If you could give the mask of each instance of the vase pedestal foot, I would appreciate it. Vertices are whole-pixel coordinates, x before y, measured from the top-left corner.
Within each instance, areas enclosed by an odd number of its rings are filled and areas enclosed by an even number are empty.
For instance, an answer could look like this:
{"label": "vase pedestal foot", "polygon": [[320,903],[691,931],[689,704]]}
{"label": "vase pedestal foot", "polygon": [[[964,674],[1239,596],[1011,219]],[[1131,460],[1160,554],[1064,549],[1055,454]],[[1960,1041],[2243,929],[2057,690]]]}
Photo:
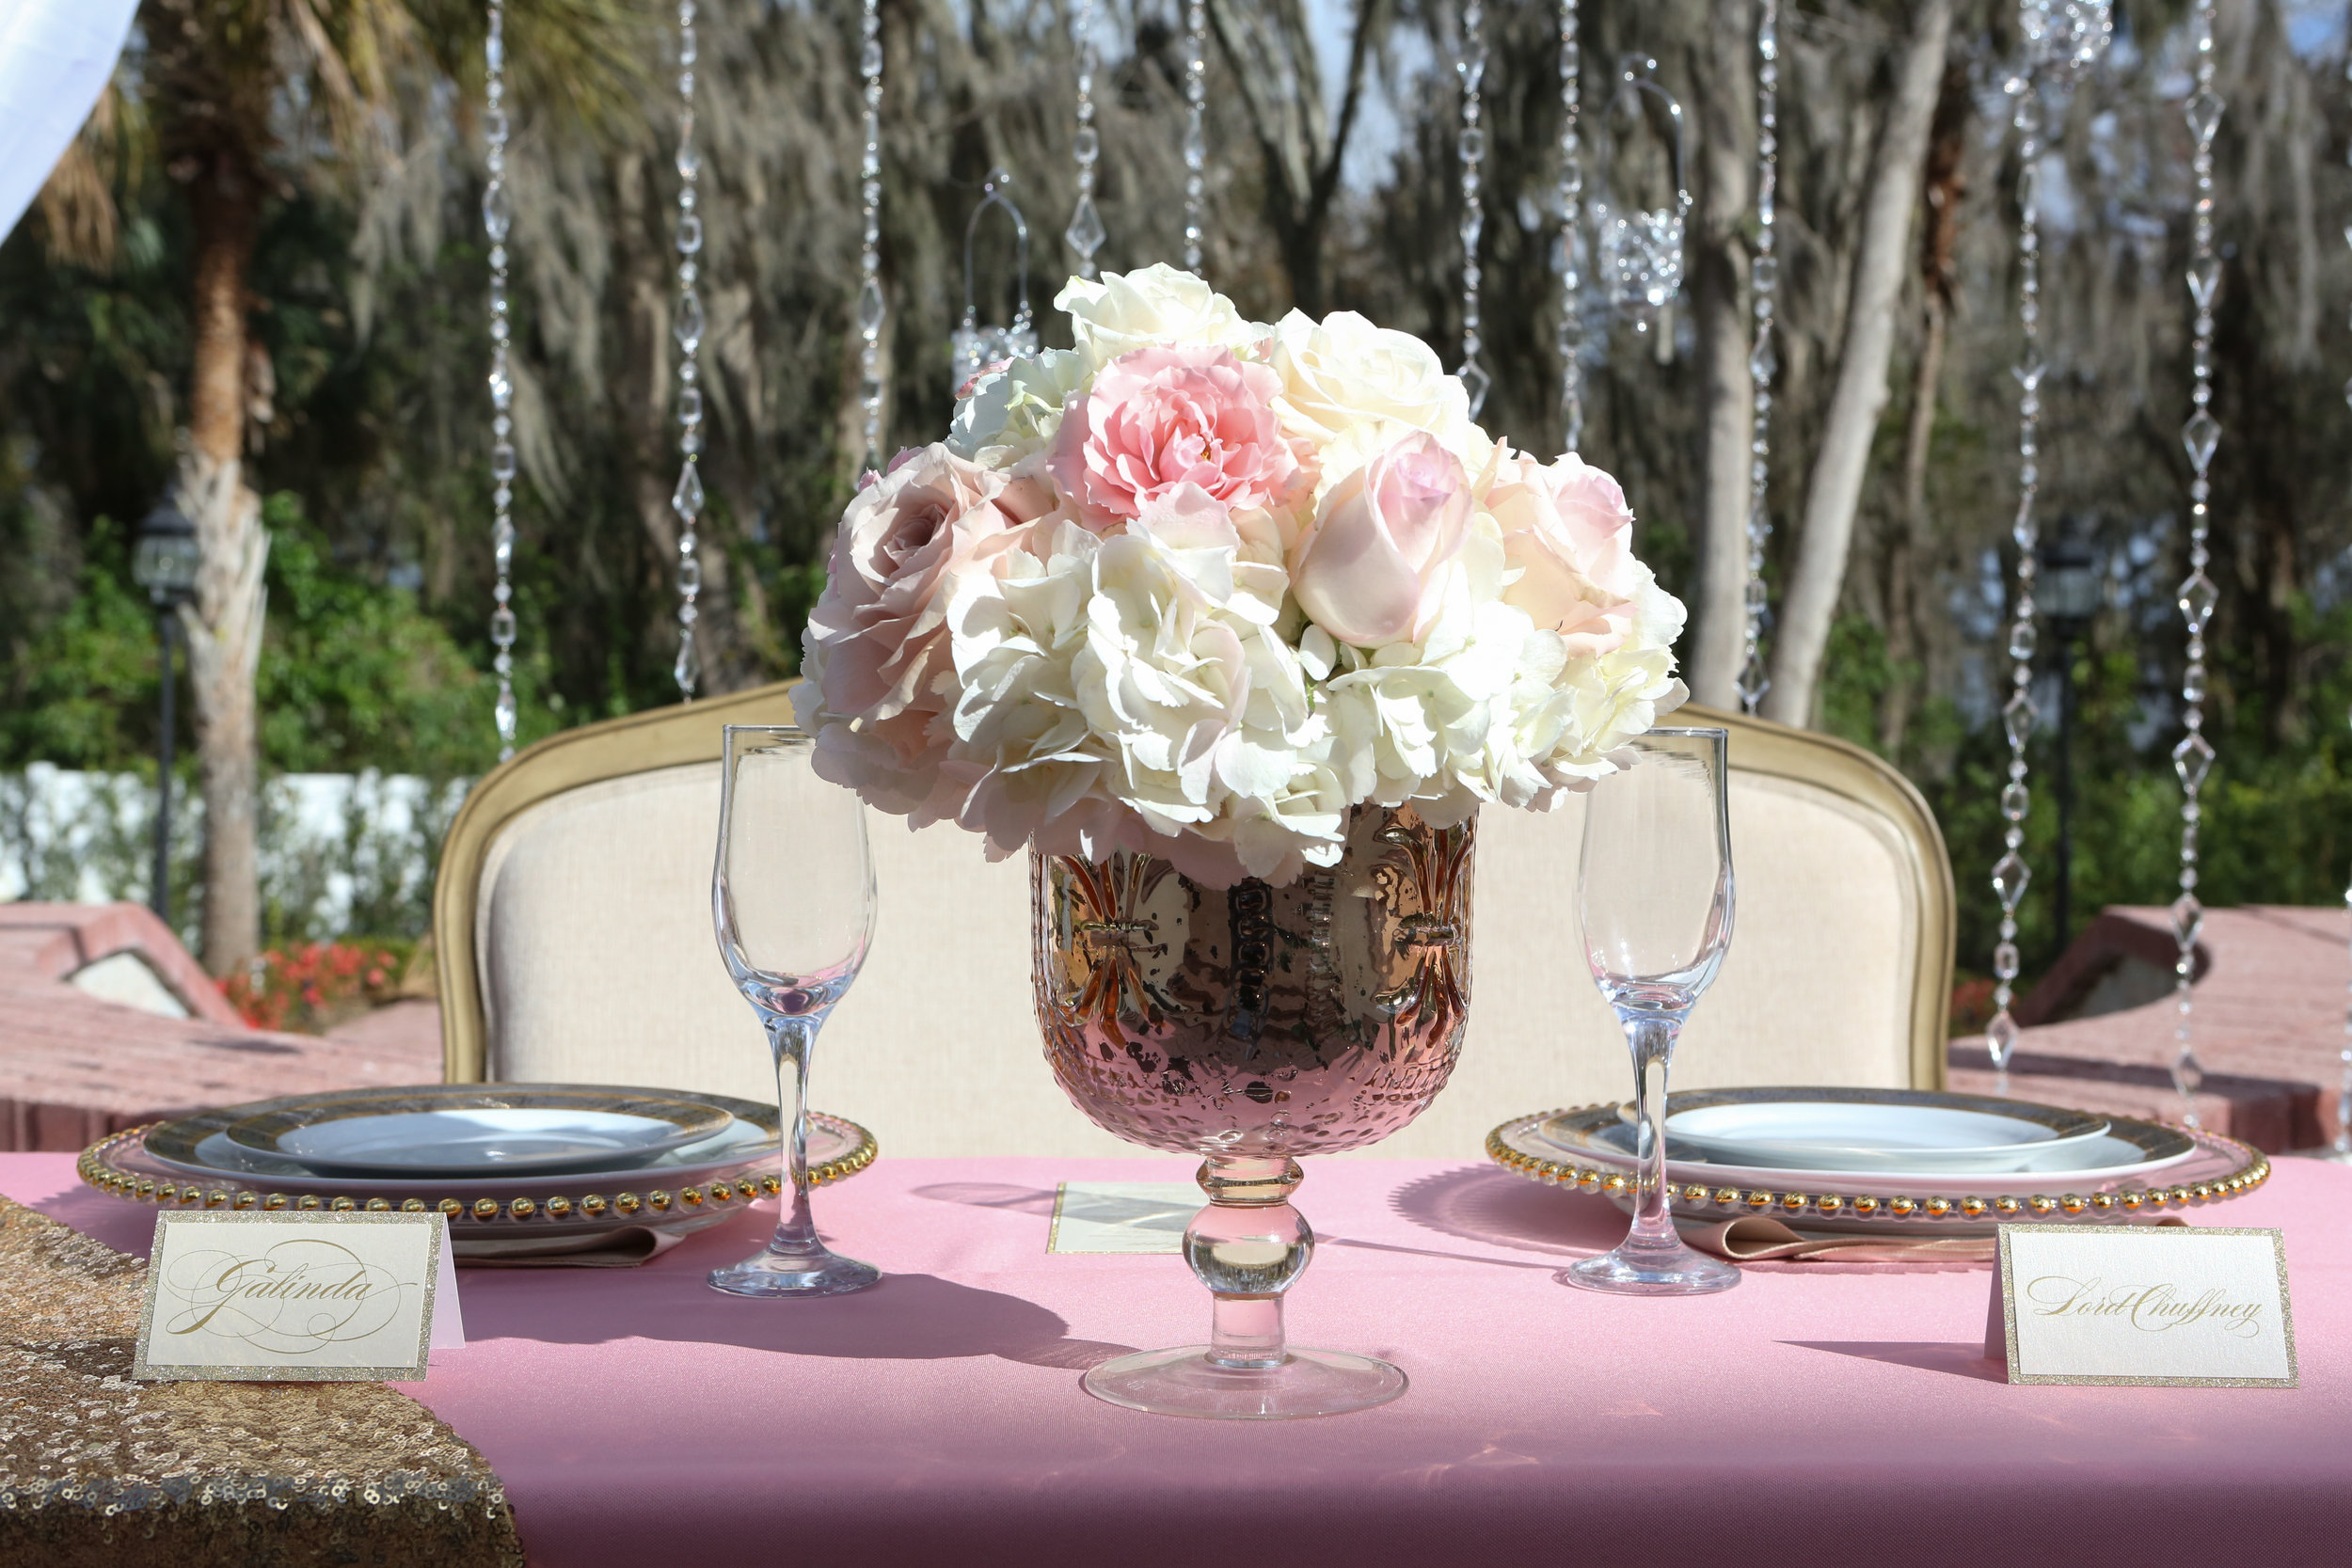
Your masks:
{"label": "vase pedestal foot", "polygon": [[1405,1393],[1408,1382],[1403,1370],[1384,1361],[1349,1353],[1309,1349],[1288,1349],[1279,1364],[1268,1367],[1230,1366],[1210,1360],[1208,1345],[1127,1354],[1099,1366],[1085,1375],[1084,1386],[1090,1394],[1115,1405],[1156,1414],[1232,1419],[1281,1419],[1342,1414],[1385,1403]]}

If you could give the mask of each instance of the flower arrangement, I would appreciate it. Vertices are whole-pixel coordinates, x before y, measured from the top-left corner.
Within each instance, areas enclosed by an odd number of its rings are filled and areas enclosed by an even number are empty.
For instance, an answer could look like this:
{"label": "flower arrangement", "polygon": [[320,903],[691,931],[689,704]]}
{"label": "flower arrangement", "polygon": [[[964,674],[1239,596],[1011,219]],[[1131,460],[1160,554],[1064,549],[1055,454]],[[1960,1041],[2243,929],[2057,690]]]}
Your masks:
{"label": "flower arrangement", "polygon": [[991,366],[963,388],[947,440],[902,452],[864,483],[841,518],[827,586],[806,626],[796,709],[821,775],[918,827],[947,818],[985,836],[992,859],[1035,847],[1096,861],[1120,848],[1155,853],[1208,886],[1253,876],[1279,883],[1340,858],[1351,807],[1409,805],[1438,827],[1460,822],[1484,802],[1543,810],[1613,769],[1610,754],[1684,698],[1671,652],[1685,611],[1630,550],[1631,517],[1616,482],[1571,454],[1546,464],[1494,440],[1470,418],[1466,391],[1422,341],[1348,313],[1254,325],[1192,275],[1158,267],[1069,283],[1055,303],[1071,315],[1075,345]]}

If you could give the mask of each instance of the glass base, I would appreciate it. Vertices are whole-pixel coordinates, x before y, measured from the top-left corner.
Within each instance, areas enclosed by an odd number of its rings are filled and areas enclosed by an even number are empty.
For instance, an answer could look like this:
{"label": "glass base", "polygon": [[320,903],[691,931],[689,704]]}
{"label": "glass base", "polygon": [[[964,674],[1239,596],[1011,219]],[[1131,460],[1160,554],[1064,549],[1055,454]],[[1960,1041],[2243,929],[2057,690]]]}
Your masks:
{"label": "glass base", "polygon": [[1734,1265],[1678,1244],[1673,1246],[1638,1248],[1629,1245],[1572,1264],[1555,1276],[1560,1282],[1596,1291],[1625,1294],[1660,1296],[1711,1293],[1730,1289],[1740,1283],[1740,1271]]}
{"label": "glass base", "polygon": [[707,1282],[721,1291],[749,1297],[802,1297],[841,1294],[863,1290],[877,1284],[882,1277],[879,1270],[867,1263],[835,1255],[821,1247],[810,1252],[783,1252],[771,1247],[734,1265],[710,1272]]}
{"label": "glass base", "polygon": [[1208,1360],[1208,1345],[1134,1354],[1104,1363],[1087,1373],[1083,1385],[1091,1395],[1113,1404],[1148,1413],[1226,1419],[1282,1419],[1342,1414],[1388,1402],[1405,1393],[1408,1380],[1400,1369],[1376,1359],[1349,1353],[1306,1349],[1288,1349],[1280,1365],[1268,1368],[1231,1368]]}

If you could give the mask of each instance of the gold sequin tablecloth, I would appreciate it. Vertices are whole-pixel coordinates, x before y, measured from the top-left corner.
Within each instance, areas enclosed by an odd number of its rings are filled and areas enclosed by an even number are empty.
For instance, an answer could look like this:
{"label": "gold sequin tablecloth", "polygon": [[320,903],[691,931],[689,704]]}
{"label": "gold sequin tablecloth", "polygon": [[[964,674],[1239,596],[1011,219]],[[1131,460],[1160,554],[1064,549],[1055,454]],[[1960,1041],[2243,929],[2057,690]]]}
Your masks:
{"label": "gold sequin tablecloth", "polygon": [[65,1568],[291,1567],[303,1564],[520,1568],[524,1559],[513,1514],[499,1481],[480,1453],[414,1400],[382,1384],[133,1383],[130,1378],[145,1264],[4,1197],[0,1197],[0,1563]]}

